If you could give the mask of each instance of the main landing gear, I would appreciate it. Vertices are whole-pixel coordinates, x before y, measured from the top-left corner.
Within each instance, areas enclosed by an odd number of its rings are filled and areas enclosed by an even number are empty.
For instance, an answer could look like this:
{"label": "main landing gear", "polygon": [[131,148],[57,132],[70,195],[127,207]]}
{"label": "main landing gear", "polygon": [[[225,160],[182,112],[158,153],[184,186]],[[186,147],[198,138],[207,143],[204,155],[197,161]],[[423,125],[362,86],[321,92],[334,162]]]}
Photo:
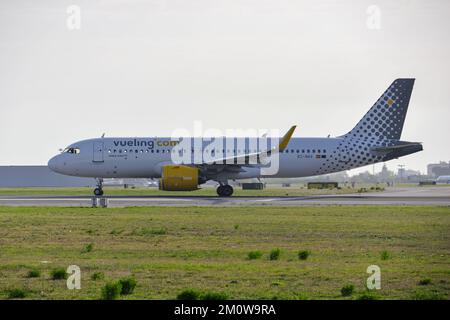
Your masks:
{"label": "main landing gear", "polygon": [[225,185],[219,185],[217,189],[217,194],[221,197],[228,197],[232,195],[234,190],[233,191],[233,187],[227,184],[223,184]]}
{"label": "main landing gear", "polygon": [[102,178],[98,178],[96,179],[97,183],[97,188],[94,189],[94,195],[97,196],[102,196],[104,194],[103,189],[103,180]]}

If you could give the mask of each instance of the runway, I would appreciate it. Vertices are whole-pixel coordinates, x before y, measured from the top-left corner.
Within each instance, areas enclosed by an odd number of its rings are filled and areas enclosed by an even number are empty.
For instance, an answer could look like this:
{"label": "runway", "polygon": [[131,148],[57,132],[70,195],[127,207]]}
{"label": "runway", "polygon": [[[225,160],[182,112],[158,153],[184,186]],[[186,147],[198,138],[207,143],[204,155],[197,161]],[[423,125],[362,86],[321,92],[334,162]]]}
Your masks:
{"label": "runway", "polygon": [[[154,206],[253,206],[257,205],[264,206],[297,206],[320,205],[427,205],[450,206],[450,187],[428,187],[426,188],[400,188],[382,192],[364,193],[360,194],[330,195],[307,196],[293,197],[288,196],[284,197],[232,197],[228,198],[192,196],[105,196],[108,200],[108,207]],[[90,207],[92,204],[92,196],[0,196],[0,205],[7,206],[35,206]]]}

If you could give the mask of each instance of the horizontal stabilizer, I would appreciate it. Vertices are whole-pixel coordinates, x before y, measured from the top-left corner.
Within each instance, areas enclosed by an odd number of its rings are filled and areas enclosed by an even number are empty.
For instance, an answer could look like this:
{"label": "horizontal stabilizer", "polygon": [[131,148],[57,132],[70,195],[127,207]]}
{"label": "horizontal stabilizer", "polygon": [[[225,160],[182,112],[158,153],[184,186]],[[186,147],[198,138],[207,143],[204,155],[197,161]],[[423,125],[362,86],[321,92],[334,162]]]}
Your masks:
{"label": "horizontal stabilizer", "polygon": [[370,149],[372,153],[374,153],[378,156],[382,156],[382,161],[387,161],[401,157],[410,154],[424,150],[422,144],[417,142],[399,142],[398,144],[391,146],[385,146],[373,147]]}
{"label": "horizontal stabilizer", "polygon": [[415,146],[421,146],[421,143],[417,142],[406,142],[408,143],[397,144],[399,145],[389,146],[373,147],[372,146],[371,151],[384,154],[399,150]]}

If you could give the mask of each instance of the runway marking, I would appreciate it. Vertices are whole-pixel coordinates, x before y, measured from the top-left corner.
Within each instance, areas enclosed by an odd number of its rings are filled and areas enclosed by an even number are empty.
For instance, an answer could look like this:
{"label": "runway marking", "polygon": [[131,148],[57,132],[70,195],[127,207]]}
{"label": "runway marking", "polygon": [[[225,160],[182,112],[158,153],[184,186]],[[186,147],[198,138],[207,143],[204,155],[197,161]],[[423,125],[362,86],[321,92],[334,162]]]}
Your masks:
{"label": "runway marking", "polygon": [[111,202],[120,201],[124,201],[128,202],[133,201],[143,202],[154,201],[154,202],[161,201],[184,201],[189,202],[193,201],[191,199],[173,198],[109,198],[107,199]]}
{"label": "runway marking", "polygon": [[259,199],[254,201],[257,202],[270,202],[274,201],[281,200],[281,198],[275,199],[277,198],[271,198],[267,199]]}
{"label": "runway marking", "polygon": [[[0,198],[0,201],[88,201],[92,201],[92,198]],[[107,198],[109,202],[120,201],[128,201],[126,202],[135,201],[146,201],[144,202],[151,201],[192,201],[191,199],[171,198]]]}
{"label": "runway marking", "polygon": [[91,199],[81,198],[10,198],[12,199],[6,198],[0,198],[0,201],[91,201]]}

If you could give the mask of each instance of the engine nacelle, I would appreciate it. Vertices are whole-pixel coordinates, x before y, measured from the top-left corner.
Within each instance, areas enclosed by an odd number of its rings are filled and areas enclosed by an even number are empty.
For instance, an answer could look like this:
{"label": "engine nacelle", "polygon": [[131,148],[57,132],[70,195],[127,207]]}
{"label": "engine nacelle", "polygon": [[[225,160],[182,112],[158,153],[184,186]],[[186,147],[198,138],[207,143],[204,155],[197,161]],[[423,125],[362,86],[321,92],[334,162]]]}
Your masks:
{"label": "engine nacelle", "polygon": [[162,167],[162,177],[159,182],[159,189],[169,191],[190,191],[198,189],[199,181],[199,170],[198,168],[181,165],[167,165]]}

